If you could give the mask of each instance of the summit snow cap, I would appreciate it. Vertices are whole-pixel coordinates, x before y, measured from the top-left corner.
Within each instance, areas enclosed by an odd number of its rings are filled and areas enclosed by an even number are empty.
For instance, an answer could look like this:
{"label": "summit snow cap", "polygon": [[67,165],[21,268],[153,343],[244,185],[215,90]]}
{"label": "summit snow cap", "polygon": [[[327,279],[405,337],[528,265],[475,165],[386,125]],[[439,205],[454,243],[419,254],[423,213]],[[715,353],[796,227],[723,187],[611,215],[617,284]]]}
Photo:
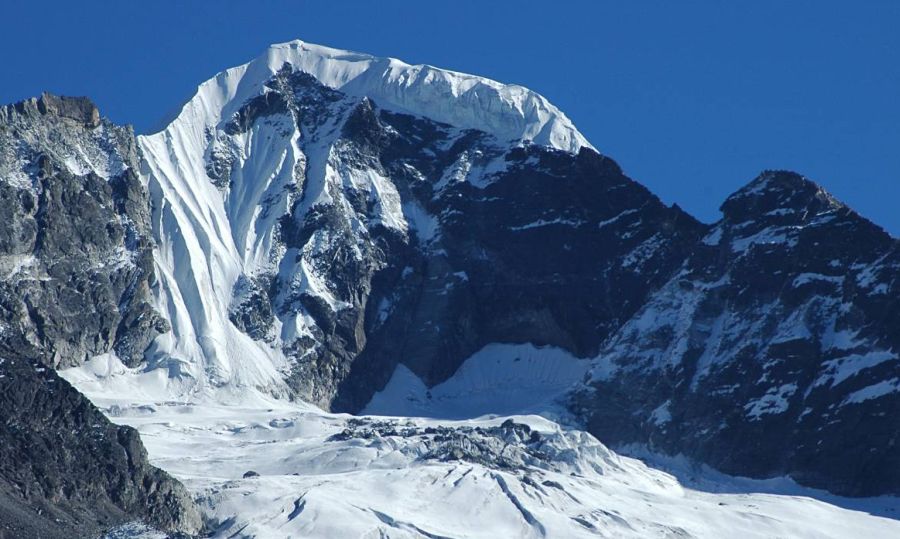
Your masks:
{"label": "summit snow cap", "polygon": [[369,97],[381,107],[424,117],[464,129],[475,129],[489,133],[502,141],[529,142],[575,153],[583,147],[593,148],[563,113],[542,96],[522,86],[502,84],[486,78],[440,69],[425,65],[410,65],[394,58],[384,58],[311,44],[298,40],[273,45],[259,57],[248,63],[222,72],[199,87],[197,93],[185,106],[178,116],[195,116],[199,113],[215,123],[228,118],[248,99],[265,92],[264,84],[287,63],[295,70],[308,73],[324,85],[341,91],[346,94]]}

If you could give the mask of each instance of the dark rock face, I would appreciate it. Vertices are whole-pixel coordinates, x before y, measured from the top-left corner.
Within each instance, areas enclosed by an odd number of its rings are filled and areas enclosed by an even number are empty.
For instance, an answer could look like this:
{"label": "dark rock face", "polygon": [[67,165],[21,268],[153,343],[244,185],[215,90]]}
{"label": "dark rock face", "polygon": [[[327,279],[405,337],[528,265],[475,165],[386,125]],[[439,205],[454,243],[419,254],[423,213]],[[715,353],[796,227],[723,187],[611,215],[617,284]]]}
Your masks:
{"label": "dark rock face", "polygon": [[[149,210],[146,193],[136,175],[137,153],[132,131],[107,123],[95,125],[76,113],[92,116],[93,105],[82,99],[45,97],[0,109],[0,143],[4,150],[0,162],[0,207],[5,218],[0,223],[0,266],[5,270],[0,285],[0,323],[6,332],[24,333],[32,345],[44,351],[49,367],[73,366],[113,348],[127,364],[139,364],[150,341],[169,327],[149,305],[149,285],[153,279],[152,242],[149,232]],[[68,164],[53,156],[70,153]],[[58,110],[68,116],[56,116]]]}
{"label": "dark rock face", "polygon": [[[505,156],[507,169],[499,173],[482,189],[462,181],[437,192],[433,185],[415,186],[419,192],[410,189],[410,198],[436,218],[440,233],[394,271],[401,278],[391,283],[384,274],[371,298],[393,306],[383,323],[367,327],[369,344],[355,363],[337,403],[352,409],[365,405],[372,392],[364,387],[374,379],[383,385],[394,368],[393,359],[398,357],[430,386],[450,378],[464,359],[491,342],[529,342],[562,347],[583,358],[596,353],[602,341],[643,302],[647,290],[657,286],[679,260],[677,252],[698,235],[701,226],[676,208],[667,208],[645,189],[626,178],[612,161],[587,150],[577,157],[538,148],[512,150]],[[608,190],[618,190],[622,196],[612,200],[605,196]],[[640,271],[646,264],[652,271]]]}
{"label": "dark rock face", "polygon": [[200,529],[200,516],[184,487],[164,472],[150,465],[136,430],[112,424],[86,399],[53,371],[36,362],[3,354],[0,365],[0,437],[4,446],[0,458],[0,538],[54,538],[91,537],[103,528],[140,518],[159,530],[195,533]]}
{"label": "dark rock face", "polygon": [[[616,163],[587,149],[577,156],[537,146],[512,148],[482,132],[460,130],[422,118],[381,110],[371,99],[348,97],[286,67],[268,83],[268,93],[247,102],[226,125],[222,137],[243,133],[259,125],[295,125],[301,134],[298,145],[311,156],[328,144],[328,166],[340,171],[344,181],[315,185],[309,162],[296,171],[295,197],[288,213],[281,218],[279,233],[283,256],[274,265],[279,273],[241,278],[232,296],[231,321],[255,339],[265,340],[271,321],[262,287],[250,283],[268,282],[273,314],[289,327],[298,315],[315,321],[310,334],[286,339],[284,350],[296,361],[289,381],[299,397],[336,410],[358,411],[384,386],[400,361],[431,385],[449,378],[467,357],[491,342],[529,342],[561,346],[584,358],[596,353],[604,339],[639,308],[650,291],[661,285],[706,228],[676,207],[667,207],[643,187],[624,176]],[[241,173],[239,156],[215,144],[207,168],[215,185],[228,190],[228,178]],[[327,293],[297,284],[297,274],[316,273]]]}
{"label": "dark rock face", "polygon": [[94,104],[82,98],[44,97],[0,108],[0,306],[0,508],[0,537],[66,537],[90,535],[109,525],[140,519],[169,532],[197,533],[200,528],[200,516],[183,487],[165,473],[149,465],[136,430],[112,424],[80,394],[53,372],[54,368],[78,365],[96,354],[114,351],[128,364],[137,365],[150,341],[169,326],[150,306],[149,286],[154,278],[147,195],[136,174],[137,152],[132,131],[101,120]]}
{"label": "dark rock face", "polygon": [[274,320],[274,315],[272,311],[271,299],[268,293],[271,284],[262,279],[251,279],[242,275],[236,284],[233,293],[233,301],[229,313],[229,320],[249,336],[257,340],[269,340],[273,338],[272,332]]}
{"label": "dark rock face", "polygon": [[572,405],[584,415],[592,433],[611,444],[643,443],[659,452],[686,454],[729,473],[757,477],[790,475],[801,483],[848,495],[874,495],[900,492],[900,426],[895,419],[900,411],[898,340],[900,324],[897,241],[807,180],[793,173],[768,172],[728,199],[722,206],[724,218],[692,249],[684,265],[603,348],[588,386],[574,397]]}

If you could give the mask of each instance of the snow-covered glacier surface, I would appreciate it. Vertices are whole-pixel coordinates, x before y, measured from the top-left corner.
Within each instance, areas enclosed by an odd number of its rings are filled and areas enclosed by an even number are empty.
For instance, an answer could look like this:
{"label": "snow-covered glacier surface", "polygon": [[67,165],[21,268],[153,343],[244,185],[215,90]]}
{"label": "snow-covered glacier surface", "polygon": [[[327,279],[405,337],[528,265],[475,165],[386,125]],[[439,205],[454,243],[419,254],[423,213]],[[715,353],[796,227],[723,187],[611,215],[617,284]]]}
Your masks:
{"label": "snow-covered glacier surface", "polygon": [[185,482],[213,521],[214,537],[431,537],[816,537],[895,537],[900,531],[900,522],[841,508],[802,495],[788,496],[749,493],[746,484],[729,493],[728,483],[714,483],[723,492],[713,493],[685,488],[672,476],[610,451],[588,434],[565,428],[537,416],[516,416],[504,427],[505,418],[458,421],[330,415],[311,409],[275,405],[267,409],[205,407],[174,403],[107,408],[112,418],[137,427],[155,463]]}
{"label": "snow-covered glacier surface", "polygon": [[[109,375],[115,358],[100,358],[87,367],[63,373],[114,421],[138,428],[153,463],[183,480],[209,519],[212,537],[286,538],[291,537],[489,538],[504,537],[720,537],[797,538],[896,537],[900,532],[896,499],[844,499],[796,486],[786,479],[763,481],[732,478],[678,461],[659,461],[659,466],[676,471],[679,478],[609,450],[592,435],[552,420],[559,410],[548,391],[544,415],[531,403],[528,416],[510,413],[516,403],[528,402],[540,380],[551,381],[545,367],[563,367],[571,361],[556,350],[511,349],[501,344],[478,353],[459,370],[462,374],[448,382],[431,404],[410,401],[407,410],[391,394],[390,386],[370,404],[370,409],[389,406],[408,417],[330,414],[310,405],[289,402],[249,389],[242,404],[154,400],[141,376]],[[518,395],[510,388],[500,391],[500,416],[488,412],[499,404],[477,397],[482,383],[469,377],[476,372],[523,383]],[[126,527],[116,537],[154,537],[139,528]],[[467,420],[419,417],[424,411],[441,418],[472,414]],[[510,372],[511,363],[531,363]],[[408,381],[401,373],[391,384]]]}

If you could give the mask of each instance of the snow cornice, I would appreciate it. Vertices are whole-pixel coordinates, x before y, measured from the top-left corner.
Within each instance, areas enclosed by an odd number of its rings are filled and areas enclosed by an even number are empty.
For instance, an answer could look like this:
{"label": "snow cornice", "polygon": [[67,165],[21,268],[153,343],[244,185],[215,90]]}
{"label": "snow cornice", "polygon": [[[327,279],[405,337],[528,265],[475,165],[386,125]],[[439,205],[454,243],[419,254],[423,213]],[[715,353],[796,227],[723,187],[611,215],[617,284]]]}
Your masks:
{"label": "snow cornice", "polygon": [[384,58],[312,44],[296,40],[270,46],[263,54],[246,64],[226,70],[200,85],[196,94],[183,108],[175,121],[200,122],[206,127],[216,126],[223,119],[228,118],[247,100],[265,91],[264,84],[287,63],[295,70],[308,73],[325,85],[350,95],[370,97],[381,107],[424,117],[463,129],[477,129],[495,136],[499,141],[517,143],[529,142],[575,153],[583,147],[593,148],[567,117],[544,97],[522,86],[504,84],[485,78],[423,65],[411,65],[393,58]]}

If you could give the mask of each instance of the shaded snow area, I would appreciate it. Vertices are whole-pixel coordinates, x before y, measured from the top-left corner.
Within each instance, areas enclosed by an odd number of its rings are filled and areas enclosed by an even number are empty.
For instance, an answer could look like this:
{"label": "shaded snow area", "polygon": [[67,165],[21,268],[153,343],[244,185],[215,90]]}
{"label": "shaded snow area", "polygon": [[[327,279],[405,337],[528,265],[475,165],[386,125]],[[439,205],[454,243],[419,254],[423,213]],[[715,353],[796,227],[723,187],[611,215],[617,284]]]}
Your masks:
{"label": "shaded snow area", "polygon": [[487,346],[466,360],[450,379],[430,389],[404,365],[399,365],[386,387],[374,396],[363,413],[385,415],[407,415],[458,419],[483,416],[488,414],[503,415],[518,413],[546,413],[556,408],[555,400],[574,384],[581,380],[589,365],[588,361],[575,358],[563,350],[551,347],[540,348],[529,344],[493,344]]}

